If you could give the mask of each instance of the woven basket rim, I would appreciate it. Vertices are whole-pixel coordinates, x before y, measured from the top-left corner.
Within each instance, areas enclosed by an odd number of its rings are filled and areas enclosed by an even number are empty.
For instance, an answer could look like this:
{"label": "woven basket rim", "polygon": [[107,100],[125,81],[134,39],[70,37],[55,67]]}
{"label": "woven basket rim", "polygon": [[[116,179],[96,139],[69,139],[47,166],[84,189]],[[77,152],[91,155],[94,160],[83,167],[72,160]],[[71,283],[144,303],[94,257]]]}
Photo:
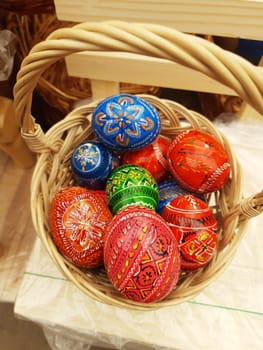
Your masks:
{"label": "woven basket rim", "polygon": [[[54,139],[68,132],[70,143],[65,140],[57,143],[57,149],[46,150],[39,157],[33,174],[31,188],[31,206],[33,223],[39,237],[46,248],[54,263],[66,278],[70,280],[87,295],[98,301],[120,307],[142,310],[151,310],[178,304],[189,299],[198,294],[221,273],[223,272],[230,262],[244,234],[247,220],[243,221],[241,225],[235,217],[229,226],[230,230],[227,234],[226,242],[220,241],[220,250],[207,267],[192,273],[181,275],[184,284],[179,284],[173,293],[179,293],[175,297],[169,296],[165,299],[156,303],[143,304],[126,299],[120,296],[110,283],[105,284],[106,275],[104,269],[87,270],[85,271],[73,265],[62,256],[57,249],[52,239],[48,219],[49,205],[53,196],[62,187],[56,179],[56,185],[52,188],[48,183],[52,184],[56,178],[63,179],[64,174],[67,185],[74,185],[69,164],[70,155],[76,145],[87,139],[86,135],[91,133],[91,127],[89,121],[92,112],[100,101],[96,101],[76,109],[67,115],[65,119],[54,125],[46,134],[47,139],[50,140],[50,144],[54,144]],[[235,173],[239,166],[237,160],[225,138],[213,125],[208,119],[197,113],[189,111],[183,106],[173,101],[143,94],[139,95],[152,103],[159,112],[162,107],[167,116],[168,110],[175,127],[173,128],[168,124],[166,128],[169,134],[181,132],[181,124],[187,122],[190,128],[201,129],[213,135],[226,149],[230,159],[232,159],[232,178],[235,178],[235,184],[232,189],[227,188],[227,192],[232,192],[229,197],[234,200],[233,207],[242,199],[242,188],[239,182],[240,174]],[[217,193],[216,198],[219,202],[215,205],[214,210],[221,206],[220,212],[229,210],[228,196],[222,190]],[[64,158],[67,165],[60,173],[56,174],[56,165],[60,166]],[[167,136],[163,129],[161,135]],[[44,177],[47,181],[42,184]],[[167,121],[163,116],[163,122]],[[206,272],[208,278],[204,277]],[[63,153],[59,154],[61,149]],[[223,257],[221,260],[220,253]]]}

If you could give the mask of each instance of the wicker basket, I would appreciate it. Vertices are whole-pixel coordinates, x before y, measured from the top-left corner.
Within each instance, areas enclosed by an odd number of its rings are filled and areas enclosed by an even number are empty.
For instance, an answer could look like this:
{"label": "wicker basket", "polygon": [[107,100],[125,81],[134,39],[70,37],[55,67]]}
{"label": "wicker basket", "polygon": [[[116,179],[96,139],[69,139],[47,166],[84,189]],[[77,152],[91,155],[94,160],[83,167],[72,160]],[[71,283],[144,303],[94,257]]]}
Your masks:
{"label": "wicker basket", "polygon": [[31,195],[31,206],[33,223],[37,233],[57,267],[70,280],[84,293],[98,301],[127,308],[148,310],[181,303],[199,293],[222,272],[231,261],[244,234],[248,219],[261,213],[263,209],[263,192],[253,195],[247,199],[243,199],[242,192],[240,167],[227,141],[208,119],[170,100],[162,100],[155,96],[142,95],[160,111],[162,125],[161,134],[172,137],[184,128],[195,128],[204,130],[217,138],[227,151],[231,162],[231,178],[221,190],[212,194],[209,201],[220,224],[219,243],[216,255],[206,268],[182,276],[179,283],[172,293],[164,300],[157,303],[143,304],[124,299],[114,289],[109,281],[103,268],[90,271],[84,271],[74,266],[64,259],[57,250],[50,235],[48,214],[51,200],[56,192],[64,186],[73,183],[69,163],[72,151],[77,144],[93,135],[89,117],[98,102],[98,100],[74,110],[45,133],[31,115],[32,93],[44,71],[56,61],[69,54],[89,50],[123,51],[165,58],[204,73],[233,89],[241,98],[245,100],[261,113],[263,112],[263,77],[259,69],[238,56],[224,50],[205,40],[189,34],[184,34],[163,26],[117,22],[107,22],[105,23],[85,23],[77,25],[70,29],[60,29],[53,32],[47,40],[36,45],[24,60],[18,75],[14,91],[14,101],[17,118],[21,126],[21,132],[29,147],[39,155],[32,178]]}

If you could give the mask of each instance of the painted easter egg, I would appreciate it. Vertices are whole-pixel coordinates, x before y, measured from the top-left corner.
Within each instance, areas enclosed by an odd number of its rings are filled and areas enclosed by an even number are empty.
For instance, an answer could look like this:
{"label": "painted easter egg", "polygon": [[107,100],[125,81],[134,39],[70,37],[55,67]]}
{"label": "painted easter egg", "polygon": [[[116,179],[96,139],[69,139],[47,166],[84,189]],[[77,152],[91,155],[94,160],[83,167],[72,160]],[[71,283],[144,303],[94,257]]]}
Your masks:
{"label": "painted easter egg", "polygon": [[152,143],[138,150],[133,150],[125,152],[122,158],[122,164],[132,164],[142,166],[150,172],[157,182],[161,181],[165,178],[167,174],[168,164],[166,157],[166,155],[170,141],[164,137],[158,136]]}
{"label": "painted easter egg", "polygon": [[226,151],[222,145],[212,136],[202,131],[193,129],[191,130],[184,131],[176,136],[169,145],[167,156],[170,170],[174,177],[182,186],[190,191],[200,193],[207,193],[216,191],[222,187],[229,177],[230,173],[230,162]]}
{"label": "painted easter egg", "polygon": [[111,171],[118,165],[118,158],[113,155],[111,151],[107,149],[104,145],[97,141],[85,141],[76,147],[73,152],[71,159],[71,166],[74,178],[79,185],[89,188],[96,189],[101,189],[105,188],[106,180]]}
{"label": "painted easter egg", "polygon": [[114,215],[115,214],[124,207],[137,204],[137,205],[141,205],[153,210],[157,210],[158,200],[159,200],[158,187],[157,183],[151,174],[145,169],[139,166],[127,164],[128,165],[122,165],[116,168],[110,175],[107,180],[106,187],[106,194],[109,207]]}
{"label": "painted easter egg", "polygon": [[169,204],[165,206],[161,214],[173,232],[177,241],[178,241],[181,258],[181,266],[183,270],[191,270],[200,268],[206,265],[212,258],[216,250],[218,235],[217,233],[218,229],[217,221],[210,207],[202,200],[192,195],[185,195],[173,199]]}
{"label": "painted easter egg", "polygon": [[90,268],[99,266],[103,264],[103,248],[105,236],[105,229],[111,220],[113,216],[102,198],[90,190],[77,186],[70,186],[64,188],[57,192],[52,200],[50,208],[50,216],[49,214],[51,232],[54,242],[61,254],[74,264],[80,267]]}
{"label": "painted easter egg", "polygon": [[172,232],[164,220],[157,214],[149,209],[134,206],[123,209],[115,215],[107,230],[104,249],[104,263],[107,274],[114,287],[125,297],[134,301],[144,303],[156,302],[161,300],[167,296],[173,289],[177,283],[180,271],[180,259],[178,245]]}
{"label": "painted easter egg", "polygon": [[134,95],[126,94],[119,94],[108,97],[100,102],[95,109],[92,115],[92,127],[98,139],[110,149],[119,150],[125,150],[138,149],[143,147],[154,141],[160,131],[161,124],[159,114],[153,106],[145,100]]}

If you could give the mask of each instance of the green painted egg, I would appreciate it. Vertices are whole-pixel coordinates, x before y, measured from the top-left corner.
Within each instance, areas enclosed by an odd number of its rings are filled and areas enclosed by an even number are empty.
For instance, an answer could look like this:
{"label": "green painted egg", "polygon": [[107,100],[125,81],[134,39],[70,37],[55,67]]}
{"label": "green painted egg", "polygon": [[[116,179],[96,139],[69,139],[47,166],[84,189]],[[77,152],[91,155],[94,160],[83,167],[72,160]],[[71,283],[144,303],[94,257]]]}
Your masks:
{"label": "green painted egg", "polygon": [[107,179],[106,188],[106,194],[109,207],[114,215],[115,214],[124,207],[132,205],[140,205],[155,211],[157,208],[159,199],[158,184],[152,175],[144,167],[128,164],[116,168]]}

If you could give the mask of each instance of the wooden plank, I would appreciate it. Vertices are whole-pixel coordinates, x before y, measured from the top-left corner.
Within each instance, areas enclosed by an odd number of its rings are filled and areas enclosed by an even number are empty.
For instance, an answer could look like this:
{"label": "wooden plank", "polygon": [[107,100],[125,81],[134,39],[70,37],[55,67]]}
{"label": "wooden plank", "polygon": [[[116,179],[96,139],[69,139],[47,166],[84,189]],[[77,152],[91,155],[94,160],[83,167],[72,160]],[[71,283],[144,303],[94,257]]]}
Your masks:
{"label": "wooden plank", "polygon": [[96,79],[92,79],[91,82],[91,87],[92,95],[93,99],[97,99],[104,98],[110,95],[114,94],[118,94],[120,91],[119,84],[118,82],[108,81],[98,80]]}
{"label": "wooden plank", "polygon": [[143,56],[139,56],[135,54],[119,53],[110,53],[104,52],[92,53],[87,53],[73,54],[66,58],[67,67],[69,75],[85,78],[116,82],[121,82],[171,88],[185,90],[200,91],[212,93],[220,93],[228,95],[237,95],[233,90],[194,70],[184,67],[180,65],[163,59],[159,59]]}
{"label": "wooden plank", "polygon": [[30,183],[32,170],[24,170],[16,166],[13,161],[0,151],[0,168],[1,172],[0,179],[0,190],[2,201],[0,208],[0,302],[14,302],[23,274],[28,256],[31,250],[36,237],[31,220],[31,215],[29,202],[30,192]]}
{"label": "wooden plank", "polygon": [[160,24],[175,28],[181,31],[222,36],[238,37],[256,39],[260,40],[263,39],[263,1],[259,0],[222,0],[212,1],[204,0],[198,1],[190,0],[180,1],[172,0],[168,1],[148,0],[122,0],[118,1],[114,0],[89,0],[77,0],[73,2],[70,0],[55,0],[56,11],[59,19],[78,22],[91,21],[116,20],[122,20],[130,22],[142,22]]}

